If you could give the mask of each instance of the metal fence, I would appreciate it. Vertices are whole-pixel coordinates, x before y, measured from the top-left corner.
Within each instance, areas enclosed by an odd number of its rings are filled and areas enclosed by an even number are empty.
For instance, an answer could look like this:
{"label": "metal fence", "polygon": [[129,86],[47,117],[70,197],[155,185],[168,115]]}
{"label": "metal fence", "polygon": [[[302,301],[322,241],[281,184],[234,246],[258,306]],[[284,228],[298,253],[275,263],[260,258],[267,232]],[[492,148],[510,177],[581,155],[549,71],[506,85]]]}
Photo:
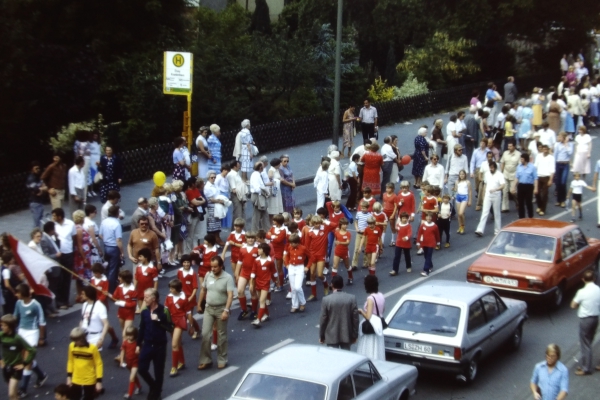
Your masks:
{"label": "metal fence", "polygon": [[[393,122],[412,119],[468,104],[473,90],[479,90],[482,97],[487,89],[487,81],[428,92],[430,93],[392,101],[374,104],[378,111],[380,126]],[[258,125],[251,128],[252,135],[261,153],[265,153],[326,139],[332,137],[333,123],[333,116],[331,112],[323,115],[315,115]],[[129,183],[149,179],[153,173],[160,170],[170,175],[173,169],[172,160],[173,147],[171,143],[164,143],[125,152],[120,154],[124,162],[125,170],[124,183]],[[28,195],[25,185],[27,173],[16,174],[0,177],[0,213],[6,213],[28,207]],[[521,92],[531,91],[534,86],[545,87],[557,83],[556,73],[545,73],[516,79],[516,83]],[[237,130],[222,132],[222,148],[223,160],[231,160]],[[499,87],[499,93],[504,91]],[[496,80],[497,83],[505,80]],[[341,120],[342,113],[338,116]]]}

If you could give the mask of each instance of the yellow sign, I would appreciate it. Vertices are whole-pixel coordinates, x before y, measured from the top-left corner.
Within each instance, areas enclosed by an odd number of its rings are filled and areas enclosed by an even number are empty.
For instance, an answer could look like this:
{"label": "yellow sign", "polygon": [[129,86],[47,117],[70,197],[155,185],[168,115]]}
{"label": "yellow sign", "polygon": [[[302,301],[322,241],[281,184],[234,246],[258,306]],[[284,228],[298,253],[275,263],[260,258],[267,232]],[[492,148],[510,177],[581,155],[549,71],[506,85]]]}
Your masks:
{"label": "yellow sign", "polygon": [[193,87],[193,54],[188,52],[176,52],[168,51],[164,53],[164,66],[163,87],[163,91],[165,94],[176,95],[191,95]]}
{"label": "yellow sign", "polygon": [[172,60],[173,64],[177,67],[181,67],[184,65],[185,61],[184,57],[180,54],[176,54],[173,58]]}

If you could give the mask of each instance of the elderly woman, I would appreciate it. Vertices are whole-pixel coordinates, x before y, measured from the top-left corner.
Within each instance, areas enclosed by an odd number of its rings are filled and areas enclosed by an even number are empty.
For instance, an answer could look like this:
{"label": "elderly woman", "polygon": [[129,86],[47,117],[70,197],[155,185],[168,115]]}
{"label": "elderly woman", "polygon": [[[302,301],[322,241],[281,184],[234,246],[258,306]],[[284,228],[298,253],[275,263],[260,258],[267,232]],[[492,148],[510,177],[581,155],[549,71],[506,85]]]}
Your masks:
{"label": "elderly woman", "polygon": [[280,214],[284,212],[283,206],[281,190],[281,176],[279,170],[282,161],[278,158],[274,158],[269,162],[270,166],[267,172],[269,180],[272,184],[271,196],[267,200],[267,211],[271,222],[274,215]]}
{"label": "elderly woman", "polygon": [[208,137],[209,128],[205,126],[201,126],[198,132],[199,134],[196,140],[198,172],[198,176],[205,177],[208,171],[208,161],[211,157],[211,153],[208,149],[207,135]]}
{"label": "elderly woman", "polygon": [[531,138],[532,126],[533,115],[533,111],[531,107],[532,103],[533,102],[529,99],[525,100],[522,100],[523,106],[519,128],[517,136],[520,142],[520,146],[523,151],[527,148],[526,144],[527,140]]}
{"label": "elderly woman", "polygon": [[342,195],[342,172],[341,167],[339,162],[340,154],[338,151],[333,151],[329,154],[330,160],[331,158],[330,165],[328,171],[328,184],[329,196],[332,201],[341,201]]}
{"label": "elderly woman", "polygon": [[215,186],[215,182],[217,174],[215,171],[209,170],[207,183],[205,184],[204,191],[205,197],[208,201],[207,210],[207,233],[215,235],[216,242],[219,246],[223,246],[224,243],[220,237],[221,227],[221,221],[214,216],[215,206],[216,203],[224,203],[223,201],[217,198],[220,194],[219,189]]}
{"label": "elderly woman", "polygon": [[99,229],[97,225],[94,221],[94,219],[97,215],[97,207],[91,204],[87,204],[84,211],[86,216],[83,224],[83,228],[88,232],[90,237],[92,246],[90,258],[91,264],[103,262],[103,254],[102,249],[99,244],[98,235]]}
{"label": "elderly woman", "polygon": [[432,131],[432,141],[436,143],[435,150],[436,154],[438,155],[438,159],[442,159],[447,152],[447,143],[444,139],[444,136],[442,131],[443,127],[443,119],[437,119],[434,123],[434,127]]}
{"label": "elderly woman", "polygon": [[414,141],[414,145],[415,149],[412,160],[413,162],[412,173],[415,178],[414,188],[419,189],[420,187],[424,170],[428,163],[429,148],[429,144],[426,138],[427,132],[427,126],[423,126],[418,130],[418,134]]}
{"label": "elderly woman", "polygon": [[241,124],[242,130],[237,134],[236,138],[233,155],[241,164],[242,180],[247,183],[249,179],[249,175],[253,173],[253,155],[254,157],[253,150],[254,140],[249,130],[251,126],[249,120],[245,119]]}
{"label": "elderly woman", "polygon": [[212,124],[209,129],[210,129],[211,135],[207,138],[208,148],[210,155],[208,162],[208,170],[216,171],[220,171],[221,167],[221,161],[222,157],[221,150],[221,140],[220,142],[221,131],[219,126],[215,124]]}
{"label": "elderly woman", "polygon": [[113,148],[110,146],[105,146],[105,155],[101,157],[99,163],[97,163],[98,167],[98,172],[102,173],[103,177],[100,190],[102,203],[106,203],[107,199],[107,195],[110,190],[120,191],[120,185],[122,181],[124,173],[124,168],[122,160],[117,156],[113,154]]}
{"label": "elderly woman", "polygon": [[89,193],[93,196],[96,196],[96,193],[91,189],[93,189],[95,177],[98,171],[98,164],[100,160],[101,156],[101,145],[99,132],[96,130],[92,132],[92,138],[90,142],[90,176],[91,184]]}
{"label": "elderly woman", "polygon": [[73,277],[76,283],[77,295],[77,302],[79,303],[83,302],[80,296],[80,294],[83,289],[82,279],[90,280],[92,276],[91,267],[91,252],[92,248],[90,235],[83,225],[85,221],[85,214],[83,210],[78,210],[73,213],[73,221],[75,225],[76,233],[73,243],[74,247],[74,256],[73,271],[80,279]]}
{"label": "elderly woman", "polygon": [[[166,216],[165,212],[159,207],[159,199],[156,197],[152,197],[148,199],[148,208],[149,206],[148,214],[150,229],[158,236],[161,253],[161,263],[165,266],[168,262],[169,253],[165,249],[164,243],[170,235],[170,227],[166,222],[165,216]],[[169,230],[169,235],[167,233],[167,226]]]}
{"label": "elderly woman", "polygon": [[28,244],[28,248],[29,247],[35,250],[41,254],[43,254],[43,251],[41,246],[42,234],[42,230],[39,228],[34,228],[30,234],[31,240]]}
{"label": "elderly woman", "polygon": [[183,243],[187,237],[188,232],[187,215],[191,210],[188,205],[187,200],[183,192],[184,182],[180,180],[174,180],[172,183],[172,192],[170,197],[171,199],[174,219],[173,220],[173,226],[171,232],[171,240],[174,246],[171,256],[172,263],[175,263],[183,253]]}
{"label": "elderly woman", "polygon": [[546,98],[541,95],[542,89],[535,87],[532,92],[531,98],[533,105],[532,104],[533,116],[532,123],[533,127],[537,127],[542,125],[543,119],[543,109],[542,104]]}
{"label": "elderly woman", "polygon": [[380,173],[383,163],[383,159],[382,155],[377,153],[379,146],[376,142],[371,144],[369,149],[361,158],[361,160],[364,164],[363,170],[362,189],[370,186],[373,196],[377,196],[381,194],[381,184]]}
{"label": "elderly woman", "polygon": [[172,176],[173,180],[178,180],[185,181],[185,173],[186,165],[185,154],[183,148],[185,145],[185,139],[182,137],[177,137],[174,141],[173,161],[174,167],[173,174]]}
{"label": "elderly woman", "polygon": [[[220,174],[216,178],[214,183],[218,190],[220,195],[224,196],[225,198],[230,199],[231,195],[230,185],[227,176],[231,169],[230,165],[223,165],[220,169]],[[233,207],[228,207],[226,217],[221,220],[221,227],[225,229],[230,229],[233,225]]]}
{"label": "elderly woman", "polygon": [[279,168],[279,172],[281,177],[281,194],[283,206],[284,211],[293,214],[293,210],[295,206],[294,190],[296,187],[295,181],[292,170],[289,165],[289,155],[285,154],[280,157],[281,163]]}

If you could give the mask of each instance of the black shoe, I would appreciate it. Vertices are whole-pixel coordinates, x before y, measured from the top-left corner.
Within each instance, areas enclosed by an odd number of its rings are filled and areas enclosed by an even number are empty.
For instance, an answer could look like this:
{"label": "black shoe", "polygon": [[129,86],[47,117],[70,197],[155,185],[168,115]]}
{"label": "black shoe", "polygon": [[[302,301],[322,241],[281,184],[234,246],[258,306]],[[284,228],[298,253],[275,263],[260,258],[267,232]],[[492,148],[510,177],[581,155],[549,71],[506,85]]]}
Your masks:
{"label": "black shoe", "polygon": [[239,315],[237,319],[239,320],[237,321],[240,321],[244,319],[248,316],[248,311],[246,311],[242,310]]}
{"label": "black shoe", "polygon": [[48,378],[48,374],[44,374],[43,378],[42,379],[38,379],[36,383],[34,384],[34,388],[38,388],[42,387],[45,382],[46,382]]}
{"label": "black shoe", "polygon": [[347,285],[353,285],[353,279],[348,279],[347,281]]}
{"label": "black shoe", "polygon": [[257,317],[257,313],[255,312],[251,312],[250,315],[250,320],[252,321],[256,319]]}

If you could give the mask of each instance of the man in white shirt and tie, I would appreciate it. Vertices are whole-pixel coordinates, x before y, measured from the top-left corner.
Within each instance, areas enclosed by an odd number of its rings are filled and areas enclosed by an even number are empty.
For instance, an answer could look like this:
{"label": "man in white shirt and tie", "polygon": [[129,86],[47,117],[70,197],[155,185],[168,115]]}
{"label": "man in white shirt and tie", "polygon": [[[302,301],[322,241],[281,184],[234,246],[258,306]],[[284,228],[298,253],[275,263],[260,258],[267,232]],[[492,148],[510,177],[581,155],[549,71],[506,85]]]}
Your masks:
{"label": "man in white shirt and tie", "polygon": [[364,141],[366,141],[376,136],[376,132],[378,129],[378,116],[376,108],[371,106],[369,100],[364,100],[364,107],[361,108],[358,118],[361,123],[361,128]]}
{"label": "man in white shirt and tie", "polygon": [[68,183],[71,204],[70,202],[71,213],[77,210],[83,209],[85,200],[86,176],[83,169],[85,164],[84,157],[78,156],[75,160],[75,164],[68,172]]}

